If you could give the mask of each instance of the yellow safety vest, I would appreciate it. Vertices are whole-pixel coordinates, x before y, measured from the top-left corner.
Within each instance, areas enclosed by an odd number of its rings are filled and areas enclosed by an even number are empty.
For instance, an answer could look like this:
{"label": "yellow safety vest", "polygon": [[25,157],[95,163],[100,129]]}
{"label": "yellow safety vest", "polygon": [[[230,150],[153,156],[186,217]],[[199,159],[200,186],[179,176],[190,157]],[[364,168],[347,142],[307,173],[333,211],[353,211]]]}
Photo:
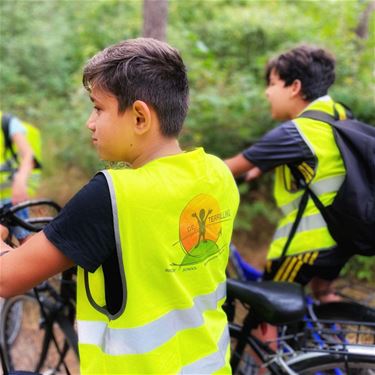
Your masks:
{"label": "yellow safety vest", "polygon": [[192,151],[154,160],[138,169],[108,170],[103,172],[107,180],[111,195],[116,243],[124,294],[123,304],[119,312],[114,315],[109,314],[105,307],[105,296],[103,274],[101,267],[93,274],[78,268],[77,312],[81,374],[174,374],[231,373],[229,362],[229,336],[226,316],[222,309],[226,294],[225,274],[233,225],[239,201],[239,195],[231,173],[221,160],[205,153],[202,148]]}
{"label": "yellow safety vest", "polygon": [[[297,168],[310,182],[310,187],[325,206],[331,204],[345,177],[345,167],[338,148],[336,144],[331,126],[325,123],[305,118],[299,118],[292,120],[301,136],[305,141],[316,159],[316,166],[314,172],[305,162]],[[276,167],[275,174],[275,184],[274,195],[278,206],[283,214],[273,238],[268,256],[269,259],[275,259],[280,257],[289,234],[296,217],[300,200],[303,193],[303,188],[293,192],[292,186],[295,182],[290,170],[287,165]],[[336,243],[330,235],[326,224],[321,214],[310,198],[294,237],[287,251],[287,255],[293,255],[316,250],[327,250],[333,247]],[[345,109],[339,104],[335,104],[329,96],[325,96],[311,103],[303,112],[310,110],[318,110],[334,116],[335,107],[341,119],[346,117]]]}
{"label": "yellow safety vest", "polygon": [[[4,134],[1,128],[0,130],[0,200],[6,199],[10,199],[12,195],[12,175],[19,166],[8,149],[5,151],[4,142]],[[35,126],[25,122],[22,123],[26,130],[26,137],[31,147],[36,158],[40,162],[41,160],[41,140],[40,131]],[[40,184],[41,173],[41,169],[37,168],[32,171],[29,177],[27,187],[29,196],[34,196]],[[12,146],[15,153],[18,152],[16,144]],[[0,110],[0,122],[2,118],[2,113]]]}

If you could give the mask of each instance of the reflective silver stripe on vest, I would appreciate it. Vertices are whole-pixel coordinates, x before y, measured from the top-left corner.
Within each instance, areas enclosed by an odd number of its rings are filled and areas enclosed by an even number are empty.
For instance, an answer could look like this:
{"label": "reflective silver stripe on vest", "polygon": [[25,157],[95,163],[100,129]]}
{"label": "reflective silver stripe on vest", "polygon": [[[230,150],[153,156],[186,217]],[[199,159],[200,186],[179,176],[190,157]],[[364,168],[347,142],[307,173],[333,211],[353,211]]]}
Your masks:
{"label": "reflective silver stripe on vest", "polygon": [[5,162],[0,165],[0,178],[1,182],[0,187],[1,189],[5,189],[11,187],[12,185],[12,175],[15,171],[9,166],[9,163]]}
{"label": "reflective silver stripe on vest", "polygon": [[[306,217],[302,217],[297,229],[296,234],[307,231],[326,227],[326,223],[324,219],[320,213],[316,213],[318,214],[308,216]],[[293,223],[289,223],[277,229],[272,240],[276,240],[280,238],[287,237],[289,234]]]}
{"label": "reflective silver stripe on vest", "polygon": [[218,344],[219,350],[216,352],[198,360],[198,361],[183,367],[179,373],[180,374],[211,374],[216,371],[220,370],[221,368],[225,366],[226,360],[225,362],[226,353],[230,340],[228,326],[226,326],[223,332]]}
{"label": "reflective silver stripe on vest", "polygon": [[215,291],[209,294],[198,296],[194,299],[194,305],[190,308],[172,311],[152,322],[143,326],[134,328],[112,328],[108,327],[106,322],[94,321],[78,321],[78,326],[79,340],[81,344],[90,344],[98,346],[105,353],[112,355],[137,354],[146,353],[155,349],[161,345],[167,342],[179,331],[186,329],[198,327],[204,324],[203,313],[209,310],[216,310],[218,301],[222,299],[226,296],[226,285],[223,281]]}
{"label": "reflective silver stripe on vest", "polygon": [[[345,175],[336,176],[318,181],[310,185],[310,189],[319,197],[321,195],[325,193],[336,192],[340,187],[344,181]],[[284,215],[287,215],[294,210],[298,209],[301,197],[299,197],[294,200],[288,204],[284,205],[280,207]]]}
{"label": "reflective silver stripe on vest", "polygon": [[5,182],[0,184],[0,189],[4,189],[9,188],[12,186],[12,181],[8,181],[10,182]]}

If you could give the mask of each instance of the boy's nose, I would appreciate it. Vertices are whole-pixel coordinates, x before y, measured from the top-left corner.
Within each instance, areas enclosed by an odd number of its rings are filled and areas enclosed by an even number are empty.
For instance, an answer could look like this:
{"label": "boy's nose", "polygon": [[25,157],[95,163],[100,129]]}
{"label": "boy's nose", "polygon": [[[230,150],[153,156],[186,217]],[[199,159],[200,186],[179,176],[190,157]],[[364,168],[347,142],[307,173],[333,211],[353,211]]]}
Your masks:
{"label": "boy's nose", "polygon": [[86,124],[86,126],[89,130],[94,131],[95,129],[94,121],[92,120],[92,116],[90,116],[87,121]]}

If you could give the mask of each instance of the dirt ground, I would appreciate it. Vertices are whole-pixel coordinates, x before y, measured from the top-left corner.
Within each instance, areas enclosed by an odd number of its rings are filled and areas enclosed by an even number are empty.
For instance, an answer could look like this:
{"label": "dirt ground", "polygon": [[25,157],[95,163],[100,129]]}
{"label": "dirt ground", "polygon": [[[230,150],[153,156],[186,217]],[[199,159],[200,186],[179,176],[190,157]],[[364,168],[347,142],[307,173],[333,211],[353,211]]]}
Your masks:
{"label": "dirt ground", "polygon": [[[40,317],[40,310],[38,305],[34,299],[26,299],[13,305],[11,314],[16,322],[11,325],[18,332],[15,338],[12,340],[11,351],[14,369],[27,371],[36,370],[38,361],[42,350],[42,345],[45,331],[42,328],[42,320]],[[55,345],[52,341],[48,350],[48,354],[44,364],[40,371],[43,375],[52,374],[51,370],[56,367],[60,357]],[[79,374],[78,360],[71,349],[66,356],[66,363],[72,375]],[[54,330],[55,339],[60,351],[62,352],[64,336],[56,323]],[[59,371],[53,374],[66,374],[62,364]]]}

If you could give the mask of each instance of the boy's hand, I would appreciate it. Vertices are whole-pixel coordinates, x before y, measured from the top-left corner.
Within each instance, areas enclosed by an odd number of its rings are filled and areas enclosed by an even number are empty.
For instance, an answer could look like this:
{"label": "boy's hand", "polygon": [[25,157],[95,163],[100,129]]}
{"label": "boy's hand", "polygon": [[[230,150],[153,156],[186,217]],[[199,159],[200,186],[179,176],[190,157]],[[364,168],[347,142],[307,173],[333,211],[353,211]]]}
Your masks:
{"label": "boy's hand", "polygon": [[249,182],[257,178],[262,175],[263,172],[257,167],[254,167],[248,171],[245,175],[245,181]]}
{"label": "boy's hand", "polygon": [[[5,241],[9,235],[9,231],[8,228],[0,224],[0,239],[3,241]],[[1,243],[1,251],[3,247],[3,246]]]}

